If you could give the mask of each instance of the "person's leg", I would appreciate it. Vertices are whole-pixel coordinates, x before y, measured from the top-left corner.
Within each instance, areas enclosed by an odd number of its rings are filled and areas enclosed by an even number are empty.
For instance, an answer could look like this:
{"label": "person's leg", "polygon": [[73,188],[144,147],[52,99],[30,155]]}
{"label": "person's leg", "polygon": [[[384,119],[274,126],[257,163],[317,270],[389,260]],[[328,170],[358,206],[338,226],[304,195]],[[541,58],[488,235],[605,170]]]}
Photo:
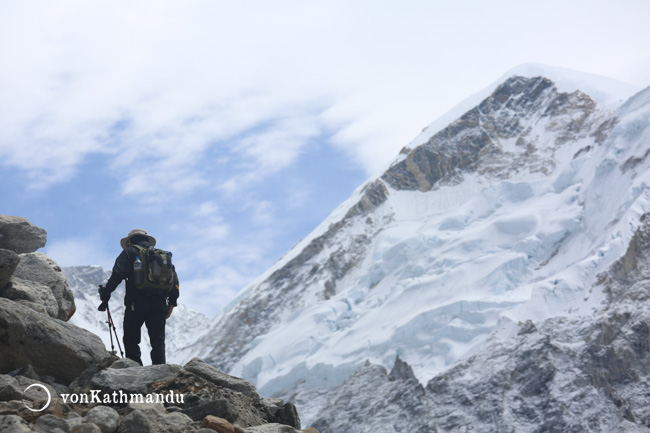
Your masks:
{"label": "person's leg", "polygon": [[134,311],[127,307],[125,311],[123,326],[124,333],[123,340],[126,357],[135,361],[142,365],[141,356],[141,352],[139,346],[141,339],[141,328],[144,321],[144,316],[139,311]]}
{"label": "person's leg", "polygon": [[148,332],[152,349],[150,353],[151,355],[152,364],[166,364],[165,347],[165,327],[166,321],[165,317],[166,311],[151,311],[147,313],[147,318],[145,322]]}

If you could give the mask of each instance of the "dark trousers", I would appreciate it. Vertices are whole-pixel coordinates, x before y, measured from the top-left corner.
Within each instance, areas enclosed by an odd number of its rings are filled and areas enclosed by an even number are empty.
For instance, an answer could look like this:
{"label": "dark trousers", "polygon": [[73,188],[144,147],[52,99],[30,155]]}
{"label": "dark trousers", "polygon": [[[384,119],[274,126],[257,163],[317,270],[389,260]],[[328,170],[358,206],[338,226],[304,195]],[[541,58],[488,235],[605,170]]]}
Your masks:
{"label": "dark trousers", "polygon": [[134,308],[130,305],[126,307],[123,326],[124,334],[123,339],[126,357],[135,361],[142,365],[141,357],[141,353],[139,345],[141,340],[141,328],[144,323],[147,328],[152,349],[150,353],[152,364],[166,364],[165,349],[165,336],[166,312],[158,309],[152,309]]}

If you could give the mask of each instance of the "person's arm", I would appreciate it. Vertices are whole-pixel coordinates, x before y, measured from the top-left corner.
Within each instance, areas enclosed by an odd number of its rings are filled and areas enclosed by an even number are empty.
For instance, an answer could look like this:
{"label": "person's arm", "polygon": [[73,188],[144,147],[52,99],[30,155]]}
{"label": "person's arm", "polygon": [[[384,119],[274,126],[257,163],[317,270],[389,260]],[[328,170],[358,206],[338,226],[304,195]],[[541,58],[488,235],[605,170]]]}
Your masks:
{"label": "person's arm", "polygon": [[131,255],[128,248],[120,253],[116,260],[110,276],[105,286],[100,286],[100,297],[102,301],[107,301],[110,297],[111,294],[124,279],[128,278],[133,265]]}
{"label": "person's arm", "polygon": [[172,290],[168,296],[168,310],[165,318],[168,319],[171,315],[175,306],[177,306],[177,300],[179,296],[179,283],[178,276],[176,273],[174,267],[174,278],[175,276],[174,286]]}

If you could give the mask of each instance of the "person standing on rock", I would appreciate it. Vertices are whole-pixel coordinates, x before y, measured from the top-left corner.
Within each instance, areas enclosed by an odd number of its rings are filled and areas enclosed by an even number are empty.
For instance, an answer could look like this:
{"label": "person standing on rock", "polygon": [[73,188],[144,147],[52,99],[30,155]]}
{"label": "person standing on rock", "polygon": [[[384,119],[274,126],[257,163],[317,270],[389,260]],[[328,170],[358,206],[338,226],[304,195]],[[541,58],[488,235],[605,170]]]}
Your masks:
{"label": "person standing on rock", "polygon": [[165,364],[165,324],[177,303],[179,292],[179,284],[175,269],[171,262],[171,253],[155,248],[156,240],[143,229],[133,229],[120,243],[123,250],[117,258],[106,286],[99,286],[100,300],[107,303],[112,293],[122,281],[126,279],[126,292],[124,300],[125,310],[123,326],[124,335],[123,339],[126,356],[142,365],[140,346],[142,325],[146,324],[152,349],[150,353],[153,364]]}

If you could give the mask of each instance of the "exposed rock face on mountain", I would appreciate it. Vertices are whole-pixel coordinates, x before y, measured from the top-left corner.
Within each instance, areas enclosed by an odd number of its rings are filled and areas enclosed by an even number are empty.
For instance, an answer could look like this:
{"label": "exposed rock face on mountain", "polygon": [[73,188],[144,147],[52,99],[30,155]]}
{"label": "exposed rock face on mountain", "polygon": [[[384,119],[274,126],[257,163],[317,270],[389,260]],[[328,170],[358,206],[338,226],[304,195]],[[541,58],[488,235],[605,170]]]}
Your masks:
{"label": "exposed rock face on mountain", "polygon": [[[294,404],[280,399],[261,398],[253,384],[226,374],[195,357],[183,367],[179,365],[156,365],[143,367],[128,359],[119,359],[106,351],[101,339],[94,334],[67,321],[74,312],[74,299],[60,268],[44,254],[19,249],[20,253],[0,248],[0,274],[3,284],[0,294],[0,433],[47,432],[142,433],[207,431],[249,433],[257,432],[280,433],[299,433],[302,425]],[[0,223],[17,220],[20,224],[2,232],[4,246],[31,244],[12,237],[45,232],[30,225],[26,220],[0,216]],[[96,276],[103,281],[106,273],[100,269]],[[93,272],[95,268],[85,268],[74,273]]]}
{"label": "exposed rock face on mountain", "polygon": [[[609,95],[593,77],[556,76],[514,75],[490,89],[450,123],[431,128],[404,149],[383,174],[367,182],[318,227],[248,288],[218,316],[212,329],[195,346],[196,353],[218,367],[255,383],[263,393],[291,398],[306,419],[322,431],[375,432],[414,431],[612,431],[645,431],[644,412],[626,408],[644,400],[635,390],[634,377],[645,383],[641,368],[647,361],[642,340],[646,318],[632,315],[629,324],[624,313],[631,301],[643,303],[644,281],[624,280],[641,248],[636,233],[644,230],[642,216],[650,211],[650,150],[650,90]],[[613,300],[622,293],[629,300],[615,305]],[[400,357],[391,374],[385,371]],[[638,345],[635,357],[625,355]],[[606,415],[597,422],[597,412]]]}
{"label": "exposed rock face on mountain", "polygon": [[[396,190],[415,190],[423,192],[430,191],[441,181],[447,184],[460,182],[462,173],[466,171],[495,174],[507,177],[516,169],[526,168],[532,172],[550,172],[554,167],[554,147],[586,137],[593,131],[595,122],[602,120],[597,116],[596,103],[587,95],[577,90],[571,94],[560,93],[552,81],[543,77],[532,78],[512,77],[501,85],[482,103],[430,138],[428,142],[412,150],[405,149],[401,152],[407,156],[395,164],[380,177]],[[537,140],[535,127],[540,124],[552,139],[553,143],[541,143]],[[518,151],[508,151],[504,143],[513,139]],[[601,126],[600,131],[612,125],[610,121]],[[545,145],[544,152],[537,152],[539,144]]]}

